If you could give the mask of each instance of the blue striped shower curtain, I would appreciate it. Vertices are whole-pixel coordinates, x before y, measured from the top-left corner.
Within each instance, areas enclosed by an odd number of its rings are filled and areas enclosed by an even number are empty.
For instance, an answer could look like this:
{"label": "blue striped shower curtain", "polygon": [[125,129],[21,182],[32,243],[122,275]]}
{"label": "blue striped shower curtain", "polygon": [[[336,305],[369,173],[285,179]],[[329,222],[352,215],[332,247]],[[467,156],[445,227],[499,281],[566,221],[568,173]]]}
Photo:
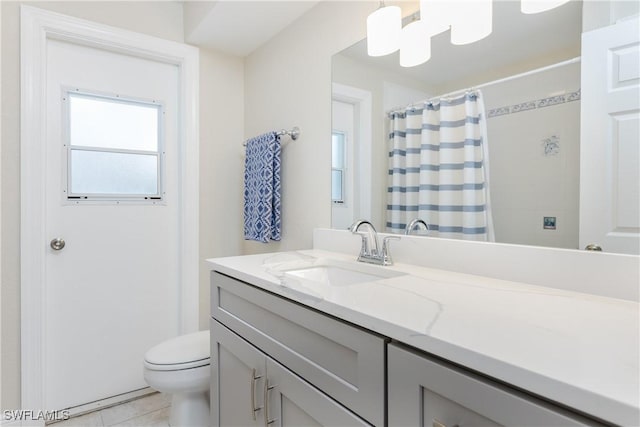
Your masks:
{"label": "blue striped shower curtain", "polygon": [[425,102],[422,108],[408,108],[402,111],[394,111],[389,114],[389,182],[387,196],[387,232],[403,232],[406,224],[416,217],[428,223],[430,236],[486,241],[495,241],[489,201],[487,141],[484,109],[479,90],[458,97]]}

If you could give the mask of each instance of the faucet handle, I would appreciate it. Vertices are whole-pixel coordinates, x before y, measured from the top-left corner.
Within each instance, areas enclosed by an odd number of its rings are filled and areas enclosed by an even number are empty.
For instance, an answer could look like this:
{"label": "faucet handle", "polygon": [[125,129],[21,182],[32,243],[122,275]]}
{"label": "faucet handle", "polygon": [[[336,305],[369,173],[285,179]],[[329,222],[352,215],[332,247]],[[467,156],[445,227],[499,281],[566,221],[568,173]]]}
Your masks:
{"label": "faucet handle", "polygon": [[366,233],[360,232],[353,232],[353,234],[358,234],[361,238],[361,248],[360,252],[359,257],[368,256],[370,255],[370,250],[368,242],[368,237]]}
{"label": "faucet handle", "polygon": [[402,239],[398,236],[388,236],[383,238],[382,252],[383,264],[384,265],[393,265],[393,261],[390,253],[389,246],[389,241],[392,240],[398,240]]}

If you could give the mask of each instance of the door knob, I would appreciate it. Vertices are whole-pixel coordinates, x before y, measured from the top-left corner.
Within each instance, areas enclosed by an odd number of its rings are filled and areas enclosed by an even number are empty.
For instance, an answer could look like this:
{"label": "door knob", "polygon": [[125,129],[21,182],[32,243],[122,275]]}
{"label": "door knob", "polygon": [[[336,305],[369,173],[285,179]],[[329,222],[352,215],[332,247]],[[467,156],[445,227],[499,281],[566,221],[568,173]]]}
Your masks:
{"label": "door knob", "polygon": [[50,245],[52,249],[57,251],[62,250],[65,246],[65,242],[63,239],[59,238],[53,238],[55,239],[51,240]]}
{"label": "door knob", "polygon": [[588,244],[585,248],[585,250],[590,251],[602,251],[602,247],[596,244]]}

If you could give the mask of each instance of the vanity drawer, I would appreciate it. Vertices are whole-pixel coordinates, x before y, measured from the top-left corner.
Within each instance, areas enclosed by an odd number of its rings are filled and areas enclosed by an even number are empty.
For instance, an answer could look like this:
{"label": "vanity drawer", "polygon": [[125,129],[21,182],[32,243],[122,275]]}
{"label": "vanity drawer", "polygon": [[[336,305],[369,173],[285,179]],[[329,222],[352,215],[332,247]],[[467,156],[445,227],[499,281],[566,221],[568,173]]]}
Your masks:
{"label": "vanity drawer", "polygon": [[213,317],[289,369],[374,425],[384,426],[385,390],[385,351],[386,339],[368,332],[242,282],[216,272],[211,273],[211,309]]}
{"label": "vanity drawer", "polygon": [[388,346],[388,426],[399,427],[423,425],[438,426],[472,425],[477,426],[563,426],[603,426],[596,422],[542,400],[488,379],[415,350],[393,343]]}

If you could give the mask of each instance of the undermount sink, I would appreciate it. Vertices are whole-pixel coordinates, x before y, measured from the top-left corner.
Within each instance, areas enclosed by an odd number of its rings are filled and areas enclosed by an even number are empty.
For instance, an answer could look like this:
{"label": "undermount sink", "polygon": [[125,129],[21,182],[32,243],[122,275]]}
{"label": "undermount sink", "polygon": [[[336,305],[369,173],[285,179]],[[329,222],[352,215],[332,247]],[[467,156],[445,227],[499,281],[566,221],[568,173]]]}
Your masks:
{"label": "undermount sink", "polygon": [[293,279],[297,279],[304,282],[310,282],[337,287],[347,286],[362,283],[370,282],[400,276],[405,274],[399,272],[380,267],[361,264],[349,263],[326,259],[322,260],[318,260],[308,267],[296,268],[288,269],[283,271],[285,276]]}
{"label": "undermount sink", "polygon": [[263,264],[265,272],[278,279],[280,285],[297,293],[302,293],[307,297],[318,299],[330,299],[347,291],[350,286],[377,282],[382,280],[405,275],[406,273],[395,271],[385,267],[353,261],[349,261],[325,257],[317,257],[298,252],[280,254],[267,258]]}

